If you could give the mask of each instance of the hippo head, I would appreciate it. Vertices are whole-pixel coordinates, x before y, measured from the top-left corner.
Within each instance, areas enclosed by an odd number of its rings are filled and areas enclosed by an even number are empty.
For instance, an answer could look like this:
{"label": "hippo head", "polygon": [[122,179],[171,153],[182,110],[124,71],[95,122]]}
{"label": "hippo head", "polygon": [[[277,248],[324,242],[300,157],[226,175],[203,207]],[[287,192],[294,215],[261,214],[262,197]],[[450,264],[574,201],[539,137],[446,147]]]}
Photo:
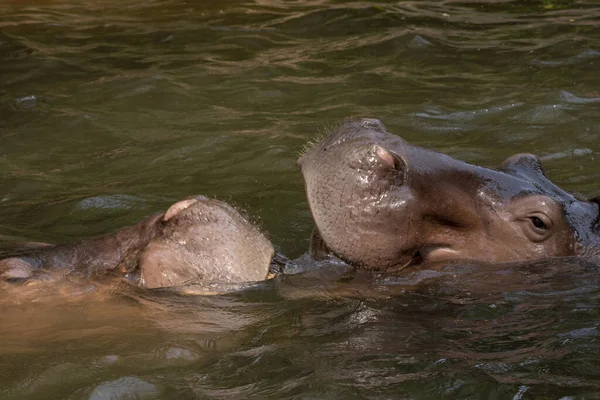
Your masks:
{"label": "hippo head", "polygon": [[422,263],[459,261],[493,262],[516,261],[583,254],[600,246],[598,214],[598,204],[594,201],[581,201],[553,184],[544,174],[539,160],[531,154],[518,154],[509,158],[496,170],[475,166],[443,154],[411,145],[399,137],[388,133],[379,120],[363,119],[345,123],[307,151],[297,162],[304,177],[309,205],[316,225],[312,243],[355,265],[369,269],[391,272]]}
{"label": "hippo head", "polygon": [[270,242],[234,208],[223,202],[201,196],[196,196],[175,203],[163,214],[153,216],[137,224],[100,237],[87,239],[71,244],[48,246],[26,251],[18,256],[0,259],[0,282],[30,282],[59,279],[68,276],[98,277],[109,273],[119,276],[126,276],[141,286],[151,288],[210,283],[237,283],[262,280],[267,277],[274,250]]}
{"label": "hippo head", "polygon": [[220,282],[233,283],[264,280],[268,276],[270,263],[274,250],[269,240],[237,211],[226,203],[202,196],[198,196],[175,203],[156,221],[151,223],[158,232],[145,248],[139,257],[137,263],[141,285],[150,288],[175,286],[203,282]]}

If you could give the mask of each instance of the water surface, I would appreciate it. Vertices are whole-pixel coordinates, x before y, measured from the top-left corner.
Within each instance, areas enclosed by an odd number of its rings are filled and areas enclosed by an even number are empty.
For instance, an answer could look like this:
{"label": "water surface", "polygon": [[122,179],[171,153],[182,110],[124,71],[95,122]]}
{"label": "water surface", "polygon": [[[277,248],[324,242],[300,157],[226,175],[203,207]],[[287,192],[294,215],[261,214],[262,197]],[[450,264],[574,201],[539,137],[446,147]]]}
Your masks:
{"label": "water surface", "polygon": [[[592,1],[411,1],[391,2],[313,1],[126,1],[10,0],[0,3],[0,234],[5,240],[68,241],[103,233],[134,222],[188,195],[201,193],[235,204],[262,228],[280,252],[296,258],[307,249],[312,224],[295,160],[305,143],[348,117],[375,117],[408,140],[484,166],[494,166],[517,151],[539,154],[549,175],[558,185],[587,197],[598,195],[600,138],[600,7]],[[436,284],[392,281],[352,283],[305,276],[279,278],[238,294],[206,297],[137,292],[98,285],[68,284],[53,292],[35,286],[20,298],[6,290],[0,314],[0,398],[125,398],[129,395],[152,398],[371,398],[596,398],[600,397],[599,296],[593,265],[561,260],[572,275],[550,274],[546,281],[533,279],[531,287],[508,284],[496,275],[465,275]],[[475,283],[475,277],[496,282],[490,290]]]}

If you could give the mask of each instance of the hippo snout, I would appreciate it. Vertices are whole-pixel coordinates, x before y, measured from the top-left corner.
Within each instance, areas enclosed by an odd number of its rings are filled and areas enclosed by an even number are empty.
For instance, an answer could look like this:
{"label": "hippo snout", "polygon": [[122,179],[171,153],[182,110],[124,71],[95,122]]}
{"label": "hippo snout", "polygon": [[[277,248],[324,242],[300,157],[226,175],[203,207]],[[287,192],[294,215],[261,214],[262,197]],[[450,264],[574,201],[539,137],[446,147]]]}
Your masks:
{"label": "hippo snout", "polygon": [[[311,159],[318,158],[320,164],[326,164],[328,158],[332,161],[332,165],[336,165],[342,159],[347,159],[351,158],[354,151],[347,151],[339,148],[346,144],[350,147],[359,148],[368,148],[371,144],[380,142],[379,138],[383,135],[388,135],[384,125],[379,119],[373,118],[362,118],[349,120],[327,135],[323,140],[316,142],[309,142],[307,147],[295,164],[301,169]],[[402,139],[398,138],[400,146],[404,143]],[[387,159],[391,163],[392,158],[397,158],[388,156]],[[384,149],[391,155],[388,147]],[[379,153],[385,158],[387,156],[383,153]]]}

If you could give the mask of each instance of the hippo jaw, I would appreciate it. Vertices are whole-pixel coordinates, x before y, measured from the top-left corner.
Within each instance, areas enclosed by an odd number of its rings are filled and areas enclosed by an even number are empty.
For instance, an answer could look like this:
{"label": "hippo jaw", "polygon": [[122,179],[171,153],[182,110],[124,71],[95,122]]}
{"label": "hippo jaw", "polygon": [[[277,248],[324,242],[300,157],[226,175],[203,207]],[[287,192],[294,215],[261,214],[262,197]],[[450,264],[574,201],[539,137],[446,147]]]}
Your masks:
{"label": "hippo jaw", "polygon": [[[304,177],[309,205],[316,225],[316,233],[329,251],[355,265],[372,270],[391,271],[428,263],[462,261],[493,262],[516,261],[574,255],[582,248],[580,238],[591,217],[598,215],[598,206],[578,200],[553,184],[544,176],[536,157],[524,153],[511,157],[497,170],[474,166],[445,155],[410,145],[399,137],[389,134],[378,120],[364,119],[344,124],[310,149],[297,161]],[[577,225],[569,211],[574,205],[585,210],[581,227]]]}

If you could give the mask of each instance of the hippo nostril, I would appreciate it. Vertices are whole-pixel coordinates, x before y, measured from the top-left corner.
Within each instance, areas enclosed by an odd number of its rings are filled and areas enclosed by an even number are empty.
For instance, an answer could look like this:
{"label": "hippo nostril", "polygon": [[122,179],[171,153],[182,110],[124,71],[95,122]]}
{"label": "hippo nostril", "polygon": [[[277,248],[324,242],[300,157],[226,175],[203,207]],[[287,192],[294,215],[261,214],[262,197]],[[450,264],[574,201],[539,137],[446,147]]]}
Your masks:
{"label": "hippo nostril", "polygon": [[402,177],[405,177],[407,169],[407,163],[403,157],[384,148],[378,145],[376,145],[371,148],[372,154],[374,154],[376,158],[386,169],[389,168],[398,171]]}
{"label": "hippo nostril", "polygon": [[192,205],[200,201],[206,200],[207,199],[203,196],[200,195],[180,201],[172,205],[165,213],[163,217],[163,221],[166,222]]}
{"label": "hippo nostril", "polygon": [[376,146],[375,151],[376,154],[381,161],[385,164],[392,168],[396,168],[396,163],[392,153],[385,149],[379,146]]}
{"label": "hippo nostril", "polygon": [[361,120],[361,126],[365,128],[369,128],[381,131],[385,130],[385,129],[381,121],[377,119],[369,118],[365,118]]}

